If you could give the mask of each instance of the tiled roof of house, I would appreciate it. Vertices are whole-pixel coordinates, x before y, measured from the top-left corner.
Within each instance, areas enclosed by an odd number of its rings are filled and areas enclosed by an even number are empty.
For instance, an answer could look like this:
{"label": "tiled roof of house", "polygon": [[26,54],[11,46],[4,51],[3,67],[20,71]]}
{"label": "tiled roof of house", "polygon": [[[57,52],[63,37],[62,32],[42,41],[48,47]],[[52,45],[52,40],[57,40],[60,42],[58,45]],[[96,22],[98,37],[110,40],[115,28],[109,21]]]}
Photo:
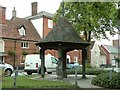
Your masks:
{"label": "tiled roof of house", "polygon": [[40,12],[33,16],[24,17],[27,19],[31,20],[32,19],[36,19],[40,18],[44,16],[48,18],[53,18],[54,14],[53,14],[43,11]]}
{"label": "tiled roof of house", "polygon": [[26,35],[20,39],[25,40],[40,41],[41,39],[41,38],[37,31],[33,25],[29,20],[22,18],[15,17],[10,20],[7,20],[5,25],[2,25],[2,35],[0,35],[0,37],[5,38],[19,39],[20,37],[20,35],[18,29],[22,26],[26,27],[25,28]]}
{"label": "tiled roof of house", "polygon": [[109,53],[113,53],[116,54],[120,53],[120,49],[118,49],[118,47],[108,45],[104,45],[106,49],[107,49]]}
{"label": "tiled roof of house", "polygon": [[104,51],[101,47],[100,45],[99,47],[101,56],[102,55],[106,55]]}

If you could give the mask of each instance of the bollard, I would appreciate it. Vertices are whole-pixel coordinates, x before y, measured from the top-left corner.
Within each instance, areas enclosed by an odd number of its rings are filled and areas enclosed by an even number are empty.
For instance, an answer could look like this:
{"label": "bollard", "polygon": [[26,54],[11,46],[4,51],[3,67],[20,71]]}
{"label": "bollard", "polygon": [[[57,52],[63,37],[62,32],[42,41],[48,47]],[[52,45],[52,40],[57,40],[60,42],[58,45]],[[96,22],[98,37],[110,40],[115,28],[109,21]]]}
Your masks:
{"label": "bollard", "polygon": [[109,80],[113,79],[112,78],[112,70],[110,70],[109,75]]}
{"label": "bollard", "polygon": [[15,89],[16,85],[16,79],[18,75],[18,66],[15,71],[14,82],[13,86]]}
{"label": "bollard", "polygon": [[40,71],[41,67],[39,64],[38,70],[38,74],[41,74],[41,69]]}
{"label": "bollard", "polygon": [[75,67],[75,84],[77,87],[77,69]]}

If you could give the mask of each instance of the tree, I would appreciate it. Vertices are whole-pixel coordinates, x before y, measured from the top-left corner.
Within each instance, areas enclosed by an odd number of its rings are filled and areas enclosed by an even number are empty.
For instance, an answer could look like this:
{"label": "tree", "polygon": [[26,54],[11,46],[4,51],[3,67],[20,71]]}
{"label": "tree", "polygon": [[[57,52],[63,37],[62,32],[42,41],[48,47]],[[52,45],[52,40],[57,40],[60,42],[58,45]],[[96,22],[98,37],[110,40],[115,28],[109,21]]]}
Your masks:
{"label": "tree", "polygon": [[[116,3],[110,2],[65,2],[61,2],[60,6],[56,13],[55,12],[54,21],[57,21],[60,17],[65,16],[69,21],[70,22],[74,25],[73,26],[78,33],[78,34],[82,34],[83,35],[83,39],[88,42],[90,42],[92,37],[94,37],[98,39],[102,38],[106,38],[108,39],[106,32],[108,33],[109,31],[110,35],[115,35],[116,33],[114,29],[115,26],[116,28],[117,22],[116,23],[117,16],[117,12]],[[88,46],[88,51],[86,52],[89,52],[88,57],[87,55],[89,62],[90,60],[90,49]]]}
{"label": "tree", "polygon": [[101,38],[108,38],[106,32],[107,31],[111,34],[109,35],[114,35],[116,34],[114,29],[113,26],[116,26],[116,22],[117,14],[116,4],[111,2],[64,2],[64,12],[63,10],[63,4],[62,2],[54,17],[54,20],[57,21],[63,14],[64,13],[64,16],[72,23],[74,27],[77,31],[79,33],[83,33],[84,37],[85,40],[89,42],[91,41],[91,36],[94,37],[99,38],[103,37]]}

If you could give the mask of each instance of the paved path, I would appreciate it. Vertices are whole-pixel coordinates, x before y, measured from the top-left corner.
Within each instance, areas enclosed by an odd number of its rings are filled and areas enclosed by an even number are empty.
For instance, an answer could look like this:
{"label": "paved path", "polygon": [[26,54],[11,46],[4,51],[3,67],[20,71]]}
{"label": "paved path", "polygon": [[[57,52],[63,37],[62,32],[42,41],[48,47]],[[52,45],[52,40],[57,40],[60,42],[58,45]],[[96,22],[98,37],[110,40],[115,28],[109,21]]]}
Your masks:
{"label": "paved path", "polygon": [[[92,84],[91,83],[93,77],[96,77],[93,75],[86,75],[87,78],[86,79],[82,79],[82,75],[77,75],[77,85],[81,88],[102,88],[97,86],[96,86]],[[75,81],[76,83],[75,79],[75,75],[68,75],[68,78],[65,79],[68,80],[73,84],[75,85]]]}
{"label": "paved path", "polygon": [[[91,83],[92,78],[96,76],[92,75],[86,75],[87,79],[82,79],[82,75],[77,75],[77,83],[78,87],[83,88],[102,88],[97,86],[96,86],[92,84]],[[49,80],[57,81],[58,80],[56,75],[54,74],[47,74],[46,73],[45,78],[38,77],[36,78]],[[67,78],[65,78],[62,80],[69,82],[74,85],[75,85],[75,75],[67,75]]]}

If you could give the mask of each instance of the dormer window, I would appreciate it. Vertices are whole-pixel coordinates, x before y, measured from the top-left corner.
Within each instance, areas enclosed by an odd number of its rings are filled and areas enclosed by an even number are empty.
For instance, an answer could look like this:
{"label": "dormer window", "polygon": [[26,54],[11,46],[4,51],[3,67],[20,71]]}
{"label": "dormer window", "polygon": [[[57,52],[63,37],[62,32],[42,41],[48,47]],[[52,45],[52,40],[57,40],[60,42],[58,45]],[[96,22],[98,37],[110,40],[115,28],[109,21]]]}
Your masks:
{"label": "dormer window", "polygon": [[25,27],[23,25],[18,29],[20,36],[26,36]]}
{"label": "dormer window", "polygon": [[53,21],[49,19],[48,20],[48,28],[53,28]]}

